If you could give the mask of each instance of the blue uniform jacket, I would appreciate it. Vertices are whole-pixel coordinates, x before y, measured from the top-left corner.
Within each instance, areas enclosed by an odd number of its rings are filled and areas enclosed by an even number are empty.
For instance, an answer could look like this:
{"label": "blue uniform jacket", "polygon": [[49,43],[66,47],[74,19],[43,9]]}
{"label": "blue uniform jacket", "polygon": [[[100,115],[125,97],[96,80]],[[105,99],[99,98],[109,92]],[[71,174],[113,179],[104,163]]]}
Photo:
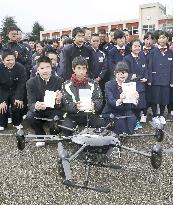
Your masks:
{"label": "blue uniform jacket", "polygon": [[125,52],[123,57],[123,55],[121,55],[117,48],[118,47],[114,47],[109,51],[108,56],[108,61],[109,69],[113,71],[114,71],[115,67],[118,62],[122,61],[124,57],[125,56],[128,55],[130,52],[130,50],[128,46],[125,46]]}
{"label": "blue uniform jacket", "polygon": [[98,49],[96,50],[89,46],[88,47],[92,51],[93,57],[93,76],[94,78],[101,77],[99,78],[103,79],[107,71],[107,58],[106,58],[104,53],[100,50]]}
{"label": "blue uniform jacket", "polygon": [[168,85],[173,84],[173,53],[172,51],[168,49],[165,53],[165,55],[162,54],[158,48],[154,48],[150,53],[149,58],[149,63],[148,67],[149,73],[149,82],[153,85],[166,86],[170,86]]}
{"label": "blue uniform jacket", "polygon": [[132,74],[136,74],[137,78],[136,77],[135,81],[138,81],[138,86],[139,86],[142,88],[139,90],[144,91],[145,89],[145,84],[141,82],[140,83],[140,79],[144,78],[148,79],[148,70],[146,60],[143,53],[141,52],[139,55],[139,59],[137,60],[135,60],[133,56],[131,55],[133,54],[128,54],[128,55],[124,57],[123,61],[124,61],[128,64],[129,70],[129,76],[131,79]]}
{"label": "blue uniform jacket", "polygon": [[105,90],[106,104],[103,110],[102,114],[108,114],[112,113],[120,116],[124,116],[128,115],[133,112],[131,111],[135,106],[136,105],[130,104],[122,104],[118,106],[117,107],[116,102],[120,97],[121,92],[118,88],[118,85],[115,79],[108,81],[105,85]]}

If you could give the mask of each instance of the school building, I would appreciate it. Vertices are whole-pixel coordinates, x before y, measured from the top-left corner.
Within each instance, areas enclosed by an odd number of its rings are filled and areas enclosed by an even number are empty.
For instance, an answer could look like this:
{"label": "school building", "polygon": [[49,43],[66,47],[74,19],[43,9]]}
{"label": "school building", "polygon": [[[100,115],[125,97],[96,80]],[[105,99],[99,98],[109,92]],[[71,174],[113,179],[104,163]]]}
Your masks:
{"label": "school building", "polygon": [[[163,5],[158,2],[156,3],[144,4],[140,6],[139,7],[139,19],[133,19],[125,21],[118,21],[105,23],[101,23],[92,25],[81,25],[81,27],[85,27],[89,28],[92,32],[96,32],[100,29],[106,29],[107,33],[109,33],[110,29],[113,28],[123,29],[127,29],[129,30],[132,37],[137,37],[142,38],[143,35],[148,31],[154,31],[160,29],[162,30],[173,31],[173,16],[169,15],[166,14],[166,9]],[[61,34],[69,34],[71,37],[71,32],[73,28],[73,27],[69,28],[66,28],[54,30],[46,31],[41,31],[40,34],[40,40],[47,39],[60,39]]]}

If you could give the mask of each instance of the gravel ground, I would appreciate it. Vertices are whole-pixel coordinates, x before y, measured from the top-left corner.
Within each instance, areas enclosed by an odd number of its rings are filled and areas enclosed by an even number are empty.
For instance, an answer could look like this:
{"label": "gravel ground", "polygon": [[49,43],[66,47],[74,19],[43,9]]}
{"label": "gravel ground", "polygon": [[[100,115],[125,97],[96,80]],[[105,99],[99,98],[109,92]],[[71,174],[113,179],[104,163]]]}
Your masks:
{"label": "gravel ground", "polygon": [[[173,205],[173,199],[172,185],[173,181],[173,161],[172,154],[163,154],[163,162],[161,167],[159,170],[155,170],[151,167],[150,160],[146,157],[131,153],[123,152],[120,159],[115,157],[112,159],[117,164],[121,165],[126,168],[122,170],[116,170],[105,168],[93,167],[91,173],[91,185],[103,186],[104,187],[111,187],[111,192],[107,194],[103,193],[99,193],[91,190],[87,190],[72,188],[67,188],[62,184],[62,180],[58,173],[57,166],[57,144],[50,144],[42,148],[36,148],[33,142],[26,143],[26,147],[23,151],[19,151],[16,146],[15,136],[4,136],[0,136],[0,204],[3,205],[81,205],[148,205]],[[151,137],[130,138],[124,143],[126,145],[145,150],[149,150],[157,141]],[[82,180],[84,169],[80,160],[73,163],[73,171],[74,179]],[[166,136],[164,140],[161,144],[164,148],[173,147],[173,143],[171,139]],[[143,130],[144,133],[153,132],[150,125],[148,123]],[[170,122],[165,129],[168,133],[172,133],[173,127]],[[15,129],[10,126],[7,130],[1,133],[15,133]],[[27,125],[24,126],[26,130]]]}

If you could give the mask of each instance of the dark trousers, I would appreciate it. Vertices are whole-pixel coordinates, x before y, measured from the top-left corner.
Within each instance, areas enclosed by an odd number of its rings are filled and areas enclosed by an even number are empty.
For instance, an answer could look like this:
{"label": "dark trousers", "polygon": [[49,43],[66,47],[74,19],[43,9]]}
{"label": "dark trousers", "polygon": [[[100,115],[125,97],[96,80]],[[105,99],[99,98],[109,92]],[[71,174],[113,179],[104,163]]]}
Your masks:
{"label": "dark trousers", "polygon": [[[74,127],[75,129],[77,125],[82,126],[86,126],[87,124],[87,118],[88,118],[88,123],[89,127],[96,128],[104,127],[105,125],[105,123],[103,119],[102,119],[97,115],[95,115],[91,113],[88,114],[88,117],[87,116],[87,114],[83,112],[79,112],[78,114],[67,115],[63,122],[62,123],[63,126],[73,129]],[[71,135],[72,135],[73,132],[65,129],[64,127],[62,130],[63,132],[66,136]]]}
{"label": "dark trousers", "polygon": [[[60,129],[56,128],[56,130],[55,129],[55,122],[53,121],[49,121],[38,119],[35,118],[43,118],[54,119],[55,116],[58,116],[60,120],[62,117],[61,113],[54,109],[48,108],[46,110],[42,111],[34,112],[28,111],[27,115],[27,119],[29,124],[33,130],[34,130],[36,135],[45,135],[46,133],[43,127],[46,121],[48,124],[50,134],[57,134],[58,133]],[[56,131],[56,133],[54,132]]]}
{"label": "dark trousers", "polygon": [[7,127],[9,114],[9,107],[11,104],[11,109],[10,114],[11,112],[12,122],[14,126],[16,126],[20,125],[22,121],[23,107],[22,109],[18,108],[14,105],[14,100],[11,96],[8,100],[9,101],[5,103],[7,103],[7,108],[8,106],[6,113],[2,114],[0,114],[0,126],[3,127]]}

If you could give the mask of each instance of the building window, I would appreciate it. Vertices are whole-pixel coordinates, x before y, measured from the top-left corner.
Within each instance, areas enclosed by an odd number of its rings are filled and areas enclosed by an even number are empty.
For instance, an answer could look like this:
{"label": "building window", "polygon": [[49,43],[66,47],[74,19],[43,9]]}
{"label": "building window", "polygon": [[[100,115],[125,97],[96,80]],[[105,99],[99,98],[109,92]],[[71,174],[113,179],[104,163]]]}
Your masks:
{"label": "building window", "polygon": [[152,32],[155,31],[155,25],[143,25],[142,29],[143,33],[144,34],[148,32]]}
{"label": "building window", "polygon": [[132,35],[138,35],[138,27],[131,27],[127,28],[131,36]]}
{"label": "building window", "polygon": [[173,24],[161,24],[159,27],[160,30],[169,31],[169,32],[173,32]]}

